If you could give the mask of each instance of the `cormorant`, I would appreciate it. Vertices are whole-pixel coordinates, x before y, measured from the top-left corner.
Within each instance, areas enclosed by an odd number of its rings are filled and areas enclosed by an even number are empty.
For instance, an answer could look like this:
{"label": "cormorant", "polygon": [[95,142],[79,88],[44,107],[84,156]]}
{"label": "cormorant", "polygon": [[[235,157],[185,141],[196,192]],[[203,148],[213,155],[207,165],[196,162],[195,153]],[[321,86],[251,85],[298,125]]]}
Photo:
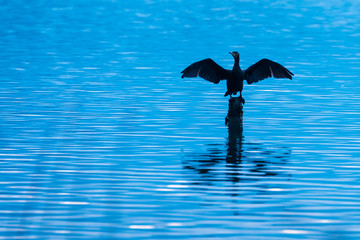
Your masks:
{"label": "cormorant", "polygon": [[230,53],[235,59],[234,65],[232,70],[226,70],[211,59],[209,58],[193,63],[182,71],[182,78],[187,77],[197,77],[199,76],[211,82],[216,84],[220,82],[220,80],[227,80],[227,90],[224,96],[230,95],[230,98],[238,92],[240,92],[240,96],[242,99],[243,103],[245,103],[241,93],[243,89],[243,80],[246,80],[248,84],[252,84],[269,77],[282,78],[287,78],[292,79],[293,73],[286,68],[280,64],[273,61],[267,59],[263,59],[250,66],[247,70],[241,70],[239,63],[239,53],[235,51]]}

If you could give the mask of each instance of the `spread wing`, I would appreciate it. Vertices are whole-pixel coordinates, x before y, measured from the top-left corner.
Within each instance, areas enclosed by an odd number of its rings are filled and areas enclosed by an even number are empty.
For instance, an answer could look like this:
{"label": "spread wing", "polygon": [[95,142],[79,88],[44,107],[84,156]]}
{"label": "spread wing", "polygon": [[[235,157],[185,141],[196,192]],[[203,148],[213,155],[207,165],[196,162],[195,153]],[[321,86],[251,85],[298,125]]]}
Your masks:
{"label": "spread wing", "polygon": [[189,66],[182,71],[182,78],[187,77],[195,77],[199,76],[204,79],[214,83],[216,84],[220,82],[220,80],[228,79],[228,75],[229,76],[231,71],[223,68],[212,60],[212,59],[208,58],[194,63]]}
{"label": "spread wing", "polygon": [[245,78],[248,84],[256,83],[257,82],[269,77],[282,78],[287,78],[292,79],[293,73],[291,72],[286,68],[280,64],[270,60],[266,59],[262,59],[245,70]]}

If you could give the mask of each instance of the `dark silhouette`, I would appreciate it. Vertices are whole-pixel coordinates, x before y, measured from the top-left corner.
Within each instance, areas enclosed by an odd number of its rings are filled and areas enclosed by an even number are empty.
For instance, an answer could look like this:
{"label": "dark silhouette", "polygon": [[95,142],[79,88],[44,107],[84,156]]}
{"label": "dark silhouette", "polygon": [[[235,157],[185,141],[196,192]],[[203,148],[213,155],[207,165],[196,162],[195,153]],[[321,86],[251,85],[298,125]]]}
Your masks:
{"label": "dark silhouette", "polygon": [[239,53],[235,51],[230,53],[235,59],[234,65],[232,70],[227,70],[225,69],[209,58],[193,63],[182,71],[182,78],[187,77],[197,77],[199,76],[207,80],[216,84],[220,82],[220,80],[227,80],[227,90],[224,96],[230,95],[230,98],[238,92],[240,92],[240,96],[244,104],[245,102],[241,93],[243,89],[243,80],[246,80],[248,84],[252,84],[269,77],[282,78],[287,78],[292,79],[293,73],[283,66],[273,61],[267,59],[263,59],[252,65],[246,70],[241,70],[239,63]]}
{"label": "dark silhouette", "polygon": [[241,97],[232,97],[234,98],[230,98],[229,101],[228,113],[225,119],[225,125],[230,125],[230,122],[237,122],[242,125],[243,111],[243,98]]}
{"label": "dark silhouette", "polygon": [[[183,161],[184,169],[195,171],[199,175],[191,175],[195,179],[193,185],[203,184],[206,185],[211,185],[222,180],[233,182],[247,182],[260,181],[268,177],[277,176],[284,176],[286,179],[292,177],[286,174],[285,171],[276,171],[275,165],[281,166],[285,165],[291,154],[291,150],[285,147],[265,146],[267,144],[246,142],[243,135],[243,124],[242,103],[240,97],[234,97],[229,100],[229,105],[228,114],[226,118],[226,124],[228,127],[228,136],[226,145],[215,143],[208,145],[207,152],[203,153],[193,153],[187,156]],[[225,163],[225,169],[223,166]]]}
{"label": "dark silhouette", "polygon": [[[286,170],[282,171],[282,166],[286,165],[291,155],[291,150],[286,147],[273,146],[262,143],[254,143],[245,141],[243,133],[243,118],[241,114],[240,116],[230,116],[227,123],[228,129],[228,137],[225,145],[218,143],[209,144],[206,152],[200,153],[190,153],[182,161],[184,169],[190,170],[189,180],[191,179],[193,185],[221,185],[222,181],[235,183],[242,182],[258,182],[265,181],[261,188],[276,188],[276,183],[265,183],[273,177],[286,181],[292,177]],[[237,191],[242,191],[241,188],[234,188],[232,184],[228,192],[234,197]],[[280,170],[276,167],[280,166]]]}

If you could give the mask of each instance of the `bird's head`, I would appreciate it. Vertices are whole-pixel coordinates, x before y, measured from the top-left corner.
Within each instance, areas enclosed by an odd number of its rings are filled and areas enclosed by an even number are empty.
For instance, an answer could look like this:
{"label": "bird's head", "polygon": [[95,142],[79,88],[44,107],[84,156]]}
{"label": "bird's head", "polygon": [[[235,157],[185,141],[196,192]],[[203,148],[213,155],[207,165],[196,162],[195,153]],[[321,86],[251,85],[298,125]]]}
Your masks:
{"label": "bird's head", "polygon": [[236,60],[240,59],[239,58],[239,53],[235,51],[233,52],[229,52],[234,58]]}

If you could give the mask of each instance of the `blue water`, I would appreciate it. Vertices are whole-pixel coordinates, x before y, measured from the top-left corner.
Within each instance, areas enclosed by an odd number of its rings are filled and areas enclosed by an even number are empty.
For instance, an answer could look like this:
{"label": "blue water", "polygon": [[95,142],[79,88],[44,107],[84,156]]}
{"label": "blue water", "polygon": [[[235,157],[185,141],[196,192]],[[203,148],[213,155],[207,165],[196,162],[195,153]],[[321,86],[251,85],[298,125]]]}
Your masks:
{"label": "blue water", "polygon": [[[360,95],[359,78],[360,72],[360,4],[356,1],[308,0],[295,2],[279,1],[192,1],[112,0],[27,1],[15,0],[2,3],[0,7],[0,110],[0,239],[290,239],[360,239]],[[240,51],[240,66],[246,68],[262,58],[268,58],[283,64],[295,74],[294,80],[270,79],[244,87],[243,95],[245,99],[243,125],[234,130],[224,124],[229,99],[222,97],[226,90],[225,82],[215,85],[200,79],[180,79],[180,72],[191,63],[209,57],[225,68],[231,69],[234,61],[228,51]]]}

